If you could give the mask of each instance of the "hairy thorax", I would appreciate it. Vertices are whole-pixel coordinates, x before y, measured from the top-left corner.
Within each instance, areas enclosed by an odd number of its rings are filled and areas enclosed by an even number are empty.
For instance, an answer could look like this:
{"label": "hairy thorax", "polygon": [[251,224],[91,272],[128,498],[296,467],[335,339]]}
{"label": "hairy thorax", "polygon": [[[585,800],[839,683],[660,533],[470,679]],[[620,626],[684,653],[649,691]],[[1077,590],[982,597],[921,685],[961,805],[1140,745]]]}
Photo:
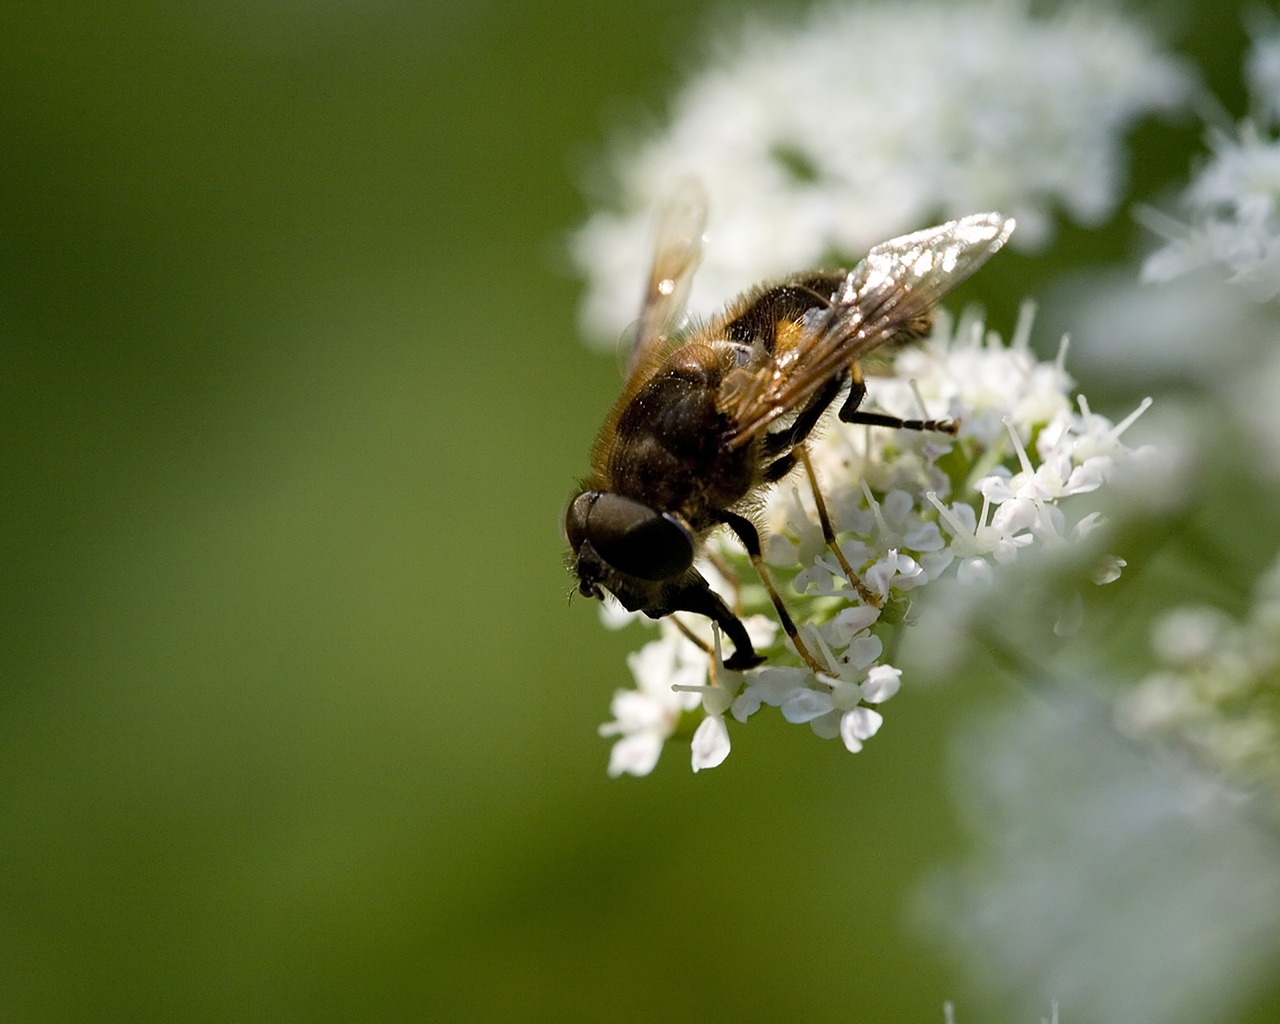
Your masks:
{"label": "hairy thorax", "polygon": [[682,347],[635,393],[616,425],[617,439],[608,467],[611,485],[618,493],[635,496],[662,510],[682,509],[696,530],[704,526],[707,509],[726,509],[741,500],[758,480],[758,458],[750,445],[730,450],[726,443],[734,425],[718,407],[719,388],[726,374],[741,366],[750,353],[746,346],[729,342],[714,342]]}

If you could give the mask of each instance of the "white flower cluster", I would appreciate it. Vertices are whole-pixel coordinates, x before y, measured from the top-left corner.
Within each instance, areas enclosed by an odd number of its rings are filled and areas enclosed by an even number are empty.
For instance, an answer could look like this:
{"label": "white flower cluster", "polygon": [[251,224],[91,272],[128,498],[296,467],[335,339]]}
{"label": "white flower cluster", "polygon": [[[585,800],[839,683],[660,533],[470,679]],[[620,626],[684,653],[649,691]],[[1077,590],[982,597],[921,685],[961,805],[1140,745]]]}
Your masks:
{"label": "white flower cluster", "polygon": [[1118,722],[1130,734],[1165,742],[1186,751],[1229,784],[1249,788],[1269,788],[1273,798],[1280,798],[1280,564],[1278,560],[1257,584],[1254,603],[1246,619],[1240,623],[1213,607],[1181,607],[1168,612],[1152,629],[1152,648],[1162,667],[1145,679],[1118,707]]}
{"label": "white flower cluster", "polygon": [[1168,239],[1168,244],[1150,256],[1143,269],[1147,279],[1158,281],[1168,280],[1207,265],[1221,265],[1230,272],[1230,280],[1257,302],[1271,301],[1280,293],[1280,34],[1256,40],[1246,65],[1246,74],[1256,116],[1242,123],[1235,137],[1223,131],[1212,131],[1208,140],[1213,154],[1190,183],[1181,199],[1191,218],[1187,226],[1149,210],[1144,212],[1150,225]]}
{"label": "white flower cluster", "polygon": [[582,317],[588,335],[611,345],[637,311],[652,209],[684,178],[698,178],[715,198],[717,216],[691,300],[692,309],[711,310],[755,281],[863,253],[871,245],[930,223],[992,208],[1018,219],[1013,246],[1040,247],[1050,236],[1055,205],[1082,223],[1099,223],[1112,213],[1124,186],[1122,136],[1142,116],[1179,105],[1188,93],[1189,75],[1137,26],[1094,5],[1070,6],[1051,16],[1032,15],[1030,0],[900,0],[819,6],[795,26],[750,23],[675,98],[665,133],[618,147],[608,171],[610,211],[593,215],[571,241],[572,256],[588,282]]}
{"label": "white flower cluster", "polygon": [[[823,738],[839,738],[856,753],[884,721],[877,707],[898,692],[901,672],[885,659],[885,642],[911,615],[912,603],[924,587],[954,571],[962,584],[983,585],[1028,547],[1062,545],[1085,536],[1101,519],[1063,502],[1097,490],[1132,452],[1120,438],[1147,403],[1118,424],[1092,413],[1082,396],[1073,407],[1063,360],[1040,362],[1028,346],[1031,315],[1023,315],[1009,346],[975,319],[955,327],[941,314],[929,340],[896,356],[894,378],[871,381],[871,397],[884,412],[905,417],[946,414],[960,422],[957,435],[849,426],[832,421],[809,448],[843,558],[859,576],[853,581],[824,541],[811,489],[783,484],[772,491],[761,518],[768,524],[766,558],[798,625],[804,644],[825,669],[802,668],[769,618],[763,588],[730,583],[709,565],[706,574],[730,602],[743,606],[753,641],[770,658],[765,666],[741,673],[725,670],[718,645],[701,620],[663,621],[660,635],[630,660],[638,688],[617,693],[612,708],[615,718],[600,731],[615,738],[609,773],[646,775],[655,765],[664,742],[691,717],[703,716],[693,735],[693,769],[717,766],[729,754],[727,715],[742,723],[766,704]],[[711,543],[711,558],[747,581],[753,572],[740,548],[723,530]],[[717,651],[713,660],[687,636],[698,632]],[[1113,559],[1097,582],[1114,579],[1123,563]]]}
{"label": "white flower cluster", "polygon": [[933,875],[917,894],[914,914],[918,936],[962,964],[977,993],[1012,1009],[1009,1018],[1034,1021],[1046,991],[1072,1009],[1069,1019],[1146,1024],[1189,1024],[1246,1019],[1274,987],[1280,952],[1280,863],[1273,829],[1196,773],[1177,770],[1101,725],[1094,685],[1104,668],[1073,678],[1056,665],[1053,679],[1040,679],[998,709],[988,704],[966,716],[949,741],[953,753],[944,775],[967,836],[964,855]]}

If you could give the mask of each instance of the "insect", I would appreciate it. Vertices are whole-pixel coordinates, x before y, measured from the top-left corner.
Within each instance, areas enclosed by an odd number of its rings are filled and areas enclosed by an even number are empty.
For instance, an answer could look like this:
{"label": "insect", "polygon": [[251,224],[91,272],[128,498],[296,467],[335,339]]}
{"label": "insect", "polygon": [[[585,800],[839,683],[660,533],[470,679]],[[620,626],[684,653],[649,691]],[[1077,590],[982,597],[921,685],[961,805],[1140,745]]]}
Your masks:
{"label": "insect", "polygon": [[706,324],[683,332],[677,329],[700,253],[707,208],[701,190],[690,183],[673,195],[660,216],[655,251],[623,390],[607,415],[592,450],[590,471],[567,506],[563,526],[579,594],[600,599],[607,591],[627,609],[658,618],[682,611],[708,617],[735,647],[725,666],[739,671],[761,663],[743,624],[694,565],[714,530],[726,527],[743,543],[798,654],[815,669],[822,669],[809,653],[763,565],[759,532],[751,517],[766,489],[801,464],[809,475],[826,540],[865,599],[872,599],[840,553],[804,445],[825,411],[845,392],[838,416],[847,423],[955,432],[956,423],[939,420],[908,420],[860,409],[867,391],[859,361],[879,347],[907,342],[927,334],[936,301],[1005,244],[1015,221],[996,213],[977,214],[879,244],[853,270],[799,273],[746,291]]}

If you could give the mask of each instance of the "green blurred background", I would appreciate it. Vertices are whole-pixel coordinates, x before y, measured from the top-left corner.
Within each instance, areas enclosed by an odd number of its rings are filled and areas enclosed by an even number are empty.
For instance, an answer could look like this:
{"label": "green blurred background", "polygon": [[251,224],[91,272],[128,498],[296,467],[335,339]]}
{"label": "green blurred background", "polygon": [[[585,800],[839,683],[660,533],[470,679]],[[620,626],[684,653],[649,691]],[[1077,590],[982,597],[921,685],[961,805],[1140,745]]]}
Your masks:
{"label": "green blurred background", "polygon": [[[4,417],[3,648],[0,657],[0,1020],[368,1021],[465,1020],[939,1020],[945,998],[981,1019],[964,980],[903,925],[920,874],[961,845],[942,777],[948,736],[973,692],[903,692],[883,736],[857,757],[761,715],[722,768],[693,777],[679,743],[646,781],[606,779],[607,744],[595,735],[635,637],[603,632],[588,602],[568,604],[557,517],[618,380],[615,365],[580,346],[562,235],[586,214],[579,186],[611,130],[655,111],[707,39],[706,8],[672,1],[442,4],[224,1],[164,5],[5,5],[0,31],[4,155],[0,221],[0,416]],[[1235,13],[1186,9],[1168,23],[1175,44],[1207,61],[1210,85],[1237,110],[1243,30]],[[1192,122],[1173,130],[1175,174],[1200,143]],[[1066,235],[1113,255],[1126,249],[1130,227],[1106,236]],[[1094,257],[1065,247],[1059,266]]]}

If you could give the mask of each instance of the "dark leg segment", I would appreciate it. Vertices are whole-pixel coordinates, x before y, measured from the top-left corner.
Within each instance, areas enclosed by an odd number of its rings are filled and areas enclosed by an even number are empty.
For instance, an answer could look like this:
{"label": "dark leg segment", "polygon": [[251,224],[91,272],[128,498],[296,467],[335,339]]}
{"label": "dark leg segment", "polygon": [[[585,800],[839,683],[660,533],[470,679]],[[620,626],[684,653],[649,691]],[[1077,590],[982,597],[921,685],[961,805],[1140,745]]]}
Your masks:
{"label": "dark leg segment", "polygon": [[[718,511],[716,516],[730,528],[746,547],[748,555],[770,597],[783,628],[803,661],[816,673],[829,671],[814,658],[800,638],[795,623],[777,591],[764,565],[758,531],[749,520],[732,512]],[[726,667],[733,667],[726,661]]]}
{"label": "dark leg segment", "polygon": [[856,362],[851,368],[852,385],[850,393],[839,412],[839,418],[846,423],[915,430],[932,431],[955,434],[959,425],[953,420],[937,420],[903,419],[885,414],[860,411],[860,406],[866,395],[867,389],[859,368]]}
{"label": "dark leg segment", "polygon": [[[764,439],[764,453],[766,459],[787,455],[808,437],[825,411],[838,394],[845,381],[845,374],[841,373],[834,377],[815,394],[789,427],[766,435]],[[769,478],[779,480],[785,472]],[[766,475],[773,470],[771,465]],[[864,384],[862,391],[865,396]]]}
{"label": "dark leg segment", "polygon": [[840,417],[843,422],[854,424],[955,434],[959,428],[955,420],[933,420],[903,419],[880,413],[853,411],[846,415],[847,405],[841,409]]}
{"label": "dark leg segment", "polygon": [[739,671],[760,665],[765,659],[756,652],[741,621],[733,615],[720,597],[715,593],[701,576],[695,574],[697,581],[690,581],[667,593],[664,607],[659,614],[648,613],[655,618],[674,612],[687,611],[704,616],[715,622],[734,644],[735,651],[725,662],[725,667]]}

